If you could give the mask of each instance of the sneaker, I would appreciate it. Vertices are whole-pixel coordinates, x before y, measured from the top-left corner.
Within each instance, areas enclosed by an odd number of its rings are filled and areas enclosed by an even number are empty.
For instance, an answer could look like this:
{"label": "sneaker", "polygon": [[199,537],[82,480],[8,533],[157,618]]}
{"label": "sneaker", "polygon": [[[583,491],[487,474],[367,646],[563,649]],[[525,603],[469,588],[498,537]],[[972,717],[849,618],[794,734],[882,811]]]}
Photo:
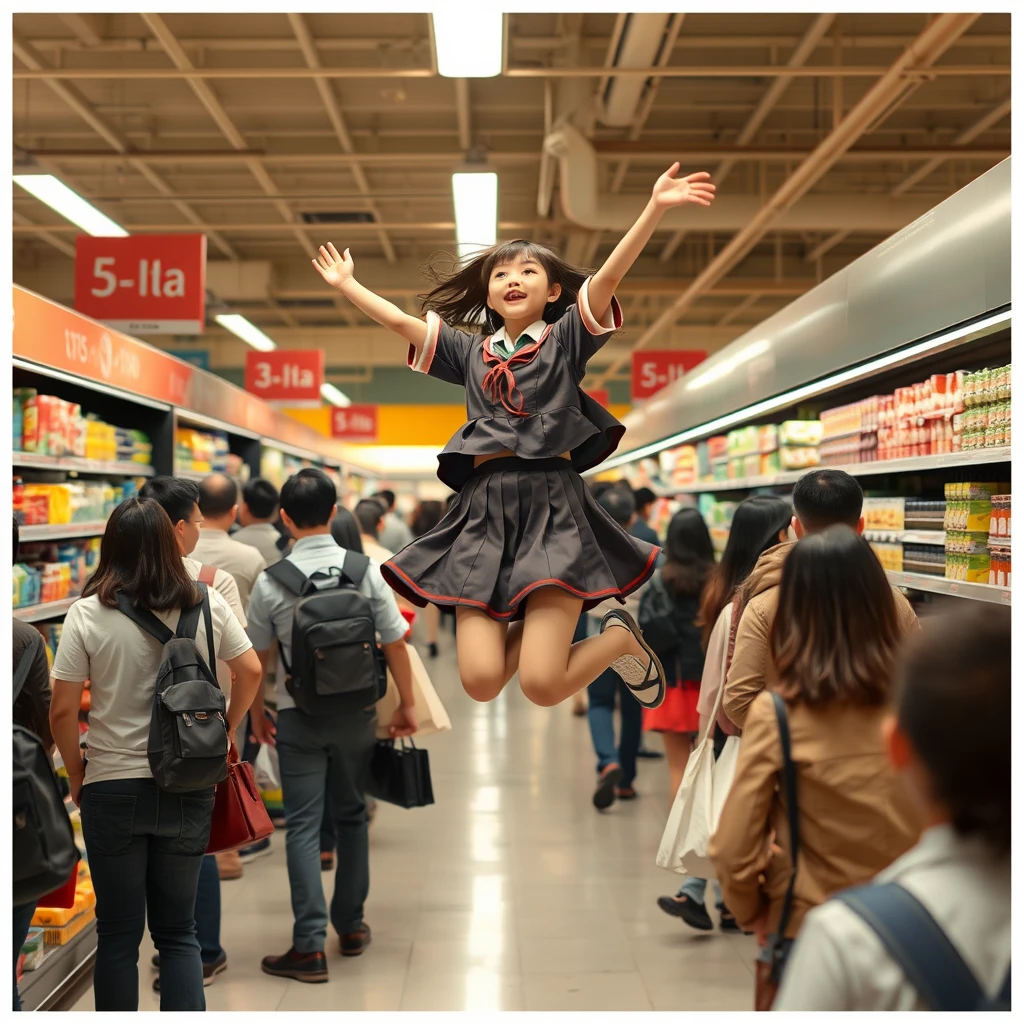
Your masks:
{"label": "sneaker", "polygon": [[[215,961],[209,963],[203,962],[203,984],[205,988],[211,986],[218,974],[225,972],[227,965],[226,953],[222,951],[220,955]],[[160,964],[159,954],[154,954],[152,961],[153,967],[159,970]],[[153,991],[160,992],[160,975],[153,980]]]}
{"label": "sneaker", "polygon": [[657,906],[671,916],[680,918],[691,927],[701,931],[713,931],[714,926],[705,906],[688,896],[678,897],[662,896],[657,899]]}
{"label": "sneaker", "polygon": [[324,851],[320,853],[320,858],[321,870],[324,872],[329,872],[333,870],[335,865],[335,856],[333,852],[329,851]]}
{"label": "sneaker", "polygon": [[341,935],[340,939],[342,956],[353,957],[361,955],[371,943],[372,937],[370,926],[364,922],[356,932]]}
{"label": "sneaker", "polygon": [[216,859],[219,877],[221,881],[233,880],[243,877],[243,863],[238,850],[233,850],[216,854]]}
{"label": "sneaker", "polygon": [[659,707],[665,699],[667,685],[663,667],[651,648],[643,639],[642,632],[632,616],[624,610],[614,609],[606,614],[601,624],[601,633],[612,627],[628,629],[641,647],[646,656],[643,660],[635,655],[629,654],[619,657],[610,666],[622,679],[642,707],[652,709]]}
{"label": "sneaker", "polygon": [[293,947],[286,953],[279,956],[266,956],[261,962],[261,968],[264,973],[274,976],[288,978],[306,983],[324,983],[328,981],[328,971],[325,953],[321,951],[304,954],[296,952]]}
{"label": "sneaker", "polygon": [[595,808],[599,810],[604,810],[611,806],[615,800],[617,783],[621,780],[622,772],[621,767],[616,764],[610,764],[603,769],[599,777],[597,786],[593,795],[592,801]]}
{"label": "sneaker", "polygon": [[272,852],[271,841],[268,837],[248,847],[241,849],[239,853],[242,864],[246,864],[261,857],[268,855]]}

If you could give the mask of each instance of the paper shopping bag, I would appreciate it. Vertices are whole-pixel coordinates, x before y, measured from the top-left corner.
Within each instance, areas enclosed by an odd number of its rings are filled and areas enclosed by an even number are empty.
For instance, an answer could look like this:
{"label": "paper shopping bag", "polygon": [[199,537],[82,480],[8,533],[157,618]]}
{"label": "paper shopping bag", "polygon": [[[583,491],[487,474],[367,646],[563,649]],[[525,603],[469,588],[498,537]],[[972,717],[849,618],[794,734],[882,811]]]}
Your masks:
{"label": "paper shopping bag", "polygon": [[[417,721],[416,737],[422,737],[451,730],[451,721],[432,684],[418,651],[412,645],[407,645],[412,669],[415,706],[414,711]],[[388,727],[399,702],[397,686],[390,671],[387,675],[387,691],[377,704],[377,739],[389,739]]]}

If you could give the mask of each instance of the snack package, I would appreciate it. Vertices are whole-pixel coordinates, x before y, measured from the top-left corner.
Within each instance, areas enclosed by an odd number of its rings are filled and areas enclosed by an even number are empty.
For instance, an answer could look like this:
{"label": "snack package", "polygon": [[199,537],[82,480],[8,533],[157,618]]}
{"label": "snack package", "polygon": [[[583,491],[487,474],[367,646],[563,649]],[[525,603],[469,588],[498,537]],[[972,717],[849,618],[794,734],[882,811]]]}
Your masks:
{"label": "snack package", "polygon": [[817,446],[821,442],[823,435],[823,428],[820,420],[793,420],[784,422],[778,427],[778,441],[780,445],[788,446],[803,447]]}
{"label": "snack package", "polygon": [[817,447],[794,447],[784,446],[779,449],[780,464],[783,470],[799,470],[813,468],[819,464],[819,452]]}

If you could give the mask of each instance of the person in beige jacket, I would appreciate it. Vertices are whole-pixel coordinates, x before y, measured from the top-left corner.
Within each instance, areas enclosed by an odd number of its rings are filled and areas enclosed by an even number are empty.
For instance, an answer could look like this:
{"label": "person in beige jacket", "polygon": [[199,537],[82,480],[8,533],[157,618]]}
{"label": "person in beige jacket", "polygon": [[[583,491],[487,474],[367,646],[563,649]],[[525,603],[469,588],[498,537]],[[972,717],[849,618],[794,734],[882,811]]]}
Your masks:
{"label": "person in beige jacket", "polygon": [[[912,847],[921,833],[921,819],[887,759],[882,730],[902,636],[893,590],[869,545],[848,526],[836,526],[798,542],[786,560],[778,595],[778,611],[768,642],[779,694],[786,702],[796,780],[800,845],[792,914],[783,934],[796,937],[805,914],[842,888],[867,881]],[[780,787],[783,757],[772,693],[762,692],[753,700],[747,713],[735,776],[709,849],[726,902],[742,927],[762,937],[778,931],[785,894],[794,870],[786,796]]]}
{"label": "person in beige jacket", "polygon": [[[769,656],[768,639],[778,606],[778,590],[784,565],[795,544],[788,542],[769,549],[762,555],[746,583],[742,597],[743,612],[737,631],[734,652],[723,695],[723,711],[736,726],[743,728],[753,702],[764,689],[774,690],[778,681]],[[821,469],[810,472],[799,481],[794,489],[792,529],[798,539],[824,530],[836,524],[845,524],[860,534],[863,530],[863,491],[855,478],[840,470]],[[891,587],[901,636],[920,629],[917,617],[904,595]]]}

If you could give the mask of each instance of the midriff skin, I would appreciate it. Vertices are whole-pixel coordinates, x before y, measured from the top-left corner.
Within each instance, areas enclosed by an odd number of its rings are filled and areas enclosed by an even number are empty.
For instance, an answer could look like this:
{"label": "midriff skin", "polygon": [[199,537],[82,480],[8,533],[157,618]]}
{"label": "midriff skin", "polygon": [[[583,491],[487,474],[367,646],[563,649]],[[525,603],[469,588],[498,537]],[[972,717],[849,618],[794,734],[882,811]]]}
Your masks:
{"label": "midriff skin", "polygon": [[[474,456],[474,468],[488,461],[499,458],[515,457],[515,453],[510,450],[504,449],[497,452]],[[571,461],[571,454],[566,452],[557,457]]]}

